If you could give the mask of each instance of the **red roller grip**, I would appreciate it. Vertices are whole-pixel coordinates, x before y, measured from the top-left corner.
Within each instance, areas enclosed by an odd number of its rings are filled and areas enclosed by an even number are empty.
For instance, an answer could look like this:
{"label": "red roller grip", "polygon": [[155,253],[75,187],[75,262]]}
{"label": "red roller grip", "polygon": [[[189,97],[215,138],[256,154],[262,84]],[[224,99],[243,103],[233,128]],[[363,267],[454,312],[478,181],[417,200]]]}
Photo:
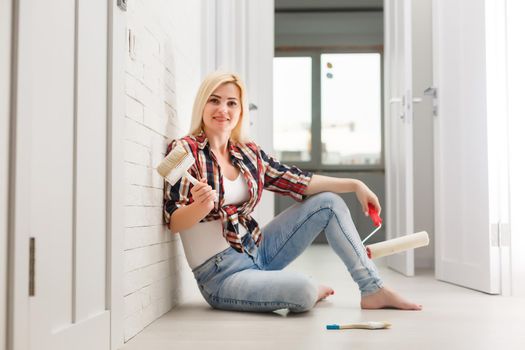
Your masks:
{"label": "red roller grip", "polygon": [[382,220],[378,214],[377,210],[375,208],[372,204],[369,203],[368,206],[369,215],[371,219],[373,222],[374,226],[376,226],[376,227],[382,224]]}

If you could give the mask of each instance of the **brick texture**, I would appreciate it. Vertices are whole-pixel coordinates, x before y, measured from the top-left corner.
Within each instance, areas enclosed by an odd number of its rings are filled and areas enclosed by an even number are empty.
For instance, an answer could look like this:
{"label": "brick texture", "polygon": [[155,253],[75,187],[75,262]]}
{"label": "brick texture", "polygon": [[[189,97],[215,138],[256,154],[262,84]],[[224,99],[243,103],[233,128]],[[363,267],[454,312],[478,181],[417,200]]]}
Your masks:
{"label": "brick texture", "polygon": [[167,144],[171,139],[185,135],[189,127],[193,98],[201,78],[201,54],[202,1],[142,0],[128,0],[127,18],[128,52],[126,66],[125,162],[126,205],[125,212],[125,293],[125,341],[129,340],[146,326],[194,293],[198,293],[183,253],[179,236],[169,232],[162,220],[163,181],[154,169],[163,157]]}

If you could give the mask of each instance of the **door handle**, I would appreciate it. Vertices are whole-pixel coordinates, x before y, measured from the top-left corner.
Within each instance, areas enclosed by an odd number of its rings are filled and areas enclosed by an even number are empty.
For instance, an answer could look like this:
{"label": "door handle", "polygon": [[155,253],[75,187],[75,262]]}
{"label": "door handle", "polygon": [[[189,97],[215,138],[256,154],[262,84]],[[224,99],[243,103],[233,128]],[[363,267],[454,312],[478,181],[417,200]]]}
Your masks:
{"label": "door handle", "polygon": [[435,118],[438,114],[438,110],[437,93],[437,89],[435,86],[431,86],[424,90],[424,95],[429,96],[431,96],[433,99],[433,109],[432,113]]}
{"label": "door handle", "polygon": [[433,86],[431,86],[424,90],[424,95],[428,96],[432,96],[433,98],[437,98],[437,88]]}

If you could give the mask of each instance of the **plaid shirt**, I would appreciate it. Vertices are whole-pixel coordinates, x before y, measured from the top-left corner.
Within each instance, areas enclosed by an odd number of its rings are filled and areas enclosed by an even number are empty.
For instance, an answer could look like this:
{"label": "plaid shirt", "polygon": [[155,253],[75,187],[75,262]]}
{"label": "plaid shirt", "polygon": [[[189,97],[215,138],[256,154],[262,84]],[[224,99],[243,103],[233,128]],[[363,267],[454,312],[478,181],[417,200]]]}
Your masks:
{"label": "plaid shirt", "polygon": [[[214,208],[201,222],[217,220],[222,220],[223,235],[230,245],[239,252],[244,252],[238,228],[240,222],[251,235],[255,243],[259,245],[262,238],[261,231],[257,223],[250,215],[261,197],[263,188],[283,195],[287,195],[298,201],[304,200],[306,196],[304,193],[311,179],[312,173],[295,168],[280,163],[260,149],[256,144],[251,142],[246,144],[229,142],[228,148],[233,165],[239,169],[248,185],[249,193],[249,200],[239,205],[224,205],[224,196],[223,175],[216,159],[208,144],[208,140],[203,131],[198,136],[187,136],[179,140],[174,140],[168,147],[168,154],[177,143],[181,143],[196,161],[188,171],[198,179],[206,178],[209,185],[219,193],[219,199]],[[174,211],[183,206],[191,204],[193,199],[190,191],[193,185],[184,177],[172,186],[165,181],[164,202],[164,220],[169,224],[171,215]]]}

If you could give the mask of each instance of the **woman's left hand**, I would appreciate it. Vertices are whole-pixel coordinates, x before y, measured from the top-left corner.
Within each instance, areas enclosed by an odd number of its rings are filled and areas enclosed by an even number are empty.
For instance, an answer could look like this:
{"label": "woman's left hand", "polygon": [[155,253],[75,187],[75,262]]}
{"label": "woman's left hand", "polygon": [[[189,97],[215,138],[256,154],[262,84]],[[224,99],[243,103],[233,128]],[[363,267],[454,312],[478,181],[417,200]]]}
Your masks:
{"label": "woman's left hand", "polygon": [[379,216],[381,212],[381,207],[379,201],[377,197],[366,185],[366,184],[361,181],[358,182],[357,188],[355,192],[358,200],[362,207],[363,213],[367,216],[369,215],[368,210],[368,204],[370,203],[377,211]]}

